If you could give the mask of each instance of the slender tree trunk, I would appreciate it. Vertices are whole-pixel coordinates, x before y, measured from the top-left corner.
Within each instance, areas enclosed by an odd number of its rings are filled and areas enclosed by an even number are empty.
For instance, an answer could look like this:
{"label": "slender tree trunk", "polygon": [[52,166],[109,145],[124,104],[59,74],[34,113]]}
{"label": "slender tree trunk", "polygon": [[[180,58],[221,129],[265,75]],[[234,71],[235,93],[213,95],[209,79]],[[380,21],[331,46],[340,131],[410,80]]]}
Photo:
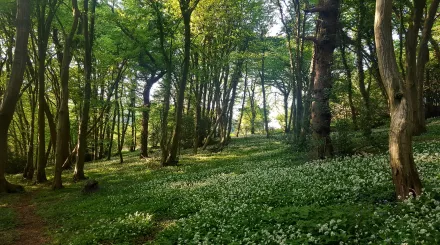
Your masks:
{"label": "slender tree trunk", "polygon": [[307,136],[308,135],[310,134],[310,127],[312,104],[312,99],[314,83],[316,73],[315,70],[316,59],[313,57],[315,57],[316,49],[316,45],[315,43],[312,56],[310,68],[310,75],[306,92],[305,101],[305,108],[304,112],[303,121],[300,138],[300,142],[301,144],[305,144]]}
{"label": "slender tree trunk", "polygon": [[261,74],[260,74],[262,90],[263,98],[263,111],[265,130],[266,134],[266,138],[269,138],[268,118],[267,112],[266,97],[265,78],[265,50],[263,50],[262,55],[262,59]]}
{"label": "slender tree trunk", "polygon": [[[232,89],[232,93],[230,99],[229,108],[228,110],[229,114],[227,118],[226,133],[225,137],[224,138],[225,142],[222,142],[222,147],[223,147],[229,142],[232,129],[233,108],[235,104],[237,86],[242,75],[242,71],[244,60],[242,58],[237,61],[235,69],[233,74],[232,75],[231,83]],[[248,47],[246,47],[240,51],[244,52],[243,51]],[[244,45],[247,46],[247,44]]]}
{"label": "slender tree trunk", "polygon": [[365,117],[362,123],[362,128],[364,135],[369,136],[371,133],[371,121],[370,96],[365,84],[365,77],[363,59],[364,59],[363,55],[363,51],[364,47],[362,43],[362,34],[364,31],[363,26],[364,28],[365,4],[365,0],[360,0],[359,4],[359,8],[357,28],[356,46],[357,64],[358,78],[359,88],[364,102],[365,108]]}
{"label": "slender tree trunk", "polygon": [[411,193],[415,195],[420,195],[422,191],[422,185],[414,162],[412,148],[412,117],[413,117],[410,93],[411,83],[407,88],[398,70],[394,50],[392,35],[391,19],[392,13],[392,1],[386,0],[376,0],[376,12],[374,29],[379,67],[381,76],[386,88],[390,107],[391,122],[390,127],[389,145],[390,153],[390,163],[392,171],[393,182],[398,199],[406,199]]}
{"label": "slender tree trunk", "polygon": [[[45,89],[45,64],[46,50],[47,44],[42,43],[44,38],[43,36],[39,36],[38,40],[39,44],[38,76],[38,143],[38,150],[37,175],[37,182],[40,183],[46,182],[47,180],[45,169],[46,167],[47,159],[45,159],[45,142],[46,138],[45,131],[45,116],[44,111],[45,103],[45,99],[44,97],[46,92]],[[41,20],[39,24],[41,26]],[[44,17],[43,20],[44,23]]]}
{"label": "slender tree trunk", "polygon": [[[122,142],[121,127],[121,110],[122,112],[122,119],[123,117],[123,111],[122,107],[121,102],[119,99],[117,102],[116,100],[117,106],[117,119],[118,117],[117,126],[117,140],[118,144],[117,146],[118,153],[120,160],[121,165],[123,163],[122,148]],[[123,124],[122,127],[124,126]]]}
{"label": "slender tree trunk", "polygon": [[29,98],[30,101],[31,111],[30,134],[29,132],[29,143],[27,155],[27,161],[23,174],[24,179],[32,180],[34,175],[35,170],[34,165],[34,147],[35,125],[35,118],[36,102],[36,98],[35,94],[36,90],[35,88],[33,92],[30,86],[29,92],[33,94]]}
{"label": "slender tree trunk", "polygon": [[432,29],[439,4],[440,0],[433,0],[429,8],[428,13],[425,19],[422,34],[419,45],[419,50],[417,60],[417,68],[416,72],[417,76],[417,103],[413,106],[418,106],[412,110],[415,112],[413,116],[418,118],[418,124],[415,124],[415,134],[420,134],[426,131],[425,109],[424,102],[424,89],[425,75],[426,65],[429,60],[429,55],[428,42],[431,36]]}
{"label": "slender tree trunk", "polygon": [[249,98],[251,113],[251,121],[250,119],[251,127],[251,134],[254,135],[255,133],[255,123],[256,117],[255,92],[255,84],[253,81],[250,86],[250,88],[248,92],[249,94]]}
{"label": "slender tree trunk", "polygon": [[27,47],[29,34],[31,25],[30,14],[31,5],[29,0],[17,0],[17,8],[16,21],[17,25],[16,30],[16,41],[12,69],[3,99],[0,105],[0,155],[3,157],[0,157],[0,193],[7,192],[15,192],[23,190],[23,187],[9,183],[5,177],[5,171],[8,158],[8,130],[13,117],[17,101],[18,101],[21,87],[23,83],[23,78],[26,67],[27,55]]}
{"label": "slender tree trunk", "polygon": [[414,1],[414,5],[411,9],[411,20],[409,21],[409,25],[406,37],[406,55],[405,53],[406,61],[406,83],[410,86],[411,96],[409,99],[412,106],[412,111],[413,115],[411,123],[413,124],[413,134],[417,135],[421,134],[419,118],[418,119],[419,102],[417,97],[418,93],[417,76],[417,47],[420,27],[421,27],[424,10],[424,8],[426,5],[426,0],[417,0],[419,1]]}
{"label": "slender tree trunk", "polygon": [[341,48],[340,46],[342,62],[345,70],[347,83],[348,84],[347,89],[349,104],[351,112],[351,116],[354,130],[357,130],[357,120],[356,109],[354,105],[353,99],[352,78],[351,70],[348,64],[346,56],[346,48],[344,40],[344,36],[343,38],[341,34]]}
{"label": "slender tree trunk", "polygon": [[116,95],[115,101],[116,99],[115,106],[113,113],[113,117],[111,126],[109,132],[109,143],[107,155],[107,160],[110,160],[112,155],[112,151],[114,138],[114,135],[116,124],[117,111],[118,109],[119,111],[117,103],[118,105],[117,98],[118,96]]}
{"label": "slender tree trunk", "polygon": [[246,100],[247,87],[248,77],[248,69],[247,64],[246,62],[245,71],[244,87],[243,92],[242,104],[241,106],[240,115],[238,123],[236,137],[239,137],[240,130],[241,128],[242,120],[244,113],[245,106]]}
{"label": "slender tree trunk", "polygon": [[[192,12],[197,5],[198,0],[193,1],[189,0],[180,0],[180,6],[184,24],[184,58],[183,65],[182,78],[178,85],[178,90],[176,112],[176,116],[175,127],[169,154],[167,160],[164,165],[176,165],[178,161],[177,156],[179,146],[180,142],[182,125],[182,117],[183,113],[184,101],[185,90],[188,78],[190,62],[191,36],[191,16]],[[194,6],[190,6],[192,1],[192,5]]]}
{"label": "slender tree trunk", "polygon": [[92,52],[94,33],[94,18],[96,3],[97,0],[92,0],[90,24],[89,28],[89,9],[88,11],[89,6],[88,1],[90,0],[85,0],[84,3],[83,26],[85,46],[84,73],[85,80],[84,95],[84,101],[82,113],[81,117],[80,128],[78,134],[78,147],[74,175],[74,180],[81,180],[86,179],[84,172],[84,166],[85,156],[87,145],[87,134],[89,119],[90,104],[91,94],[91,84],[92,62]]}
{"label": "slender tree trunk", "polygon": [[[200,142],[200,129],[201,115],[202,107],[201,109],[202,97],[202,90],[203,88],[201,83],[200,82],[200,77],[199,73],[195,73],[195,91],[194,89],[195,98],[194,107],[195,105],[194,126],[193,147],[193,154],[197,154],[198,153],[198,149]],[[198,53],[194,53],[194,70],[198,69],[199,65],[199,57]],[[203,72],[207,72],[204,70],[203,68]]]}
{"label": "slender tree trunk", "polygon": [[134,79],[132,83],[131,100],[131,115],[132,113],[131,120],[131,128],[132,140],[130,150],[130,152],[134,152],[136,149],[136,114],[135,110],[136,104],[136,91],[137,79]]}
{"label": "slender tree trunk", "polygon": [[304,109],[303,102],[303,95],[302,97],[303,89],[302,63],[302,54],[303,48],[302,44],[303,42],[301,38],[301,15],[302,17],[299,1],[296,1],[295,3],[297,18],[297,24],[296,55],[296,66],[297,64],[296,73],[296,101],[295,99],[296,104],[295,125],[295,137],[297,140],[299,139],[302,126],[303,119],[302,118]]}
{"label": "slender tree trunk", "polygon": [[140,157],[143,158],[148,158],[148,148],[149,126],[150,110],[151,106],[150,99],[150,95],[151,87],[152,85],[147,82],[143,92],[143,98],[144,106],[142,114],[143,115],[142,119],[142,123],[141,144],[141,153]]}

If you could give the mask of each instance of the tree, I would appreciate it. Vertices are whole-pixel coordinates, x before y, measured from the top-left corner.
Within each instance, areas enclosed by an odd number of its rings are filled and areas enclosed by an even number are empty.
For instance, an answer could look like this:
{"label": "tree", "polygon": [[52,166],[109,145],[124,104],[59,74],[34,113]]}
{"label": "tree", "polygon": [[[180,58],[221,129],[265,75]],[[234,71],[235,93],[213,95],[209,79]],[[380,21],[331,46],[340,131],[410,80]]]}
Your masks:
{"label": "tree", "polygon": [[319,14],[317,22],[317,37],[306,38],[315,42],[314,67],[315,70],[312,109],[312,121],[313,139],[315,140],[317,157],[322,158],[333,155],[333,148],[331,143],[330,134],[331,111],[329,105],[329,99],[333,82],[331,69],[333,60],[333,54],[336,44],[338,26],[339,6],[339,0],[320,0],[317,6],[305,11]]}
{"label": "tree", "polygon": [[422,191],[422,185],[414,162],[412,148],[412,123],[413,117],[411,99],[411,93],[408,86],[406,86],[398,69],[393,43],[391,22],[392,14],[392,1],[386,0],[376,0],[376,13],[374,29],[379,68],[383,83],[384,83],[388,97],[391,119],[389,137],[390,165],[391,165],[393,181],[398,199],[405,199],[411,194],[416,195],[420,195]]}
{"label": "tree", "polygon": [[84,172],[85,150],[86,152],[87,143],[86,138],[87,140],[89,117],[90,106],[91,92],[91,84],[92,62],[92,53],[94,34],[94,24],[95,16],[96,0],[92,0],[91,8],[91,12],[90,25],[89,24],[89,0],[85,0],[84,3],[83,23],[84,39],[85,46],[84,69],[85,84],[84,89],[83,109],[82,111],[81,120],[78,138],[76,162],[74,173],[74,179],[79,180],[86,179]]}
{"label": "tree", "polygon": [[68,154],[69,148],[70,129],[69,116],[69,107],[68,109],[69,91],[68,86],[70,65],[72,58],[72,53],[73,39],[78,26],[80,14],[76,0],[72,0],[73,18],[72,26],[69,34],[65,38],[63,57],[60,70],[61,84],[61,98],[60,107],[58,113],[57,138],[56,141],[57,148],[56,149],[56,157],[54,173],[53,189],[58,189],[62,188],[61,173],[62,175],[62,167],[67,157],[66,150]]}
{"label": "tree", "polygon": [[23,189],[21,186],[15,185],[8,182],[5,177],[5,170],[8,158],[8,130],[11,123],[17,102],[19,98],[20,90],[23,83],[24,71],[25,73],[27,58],[27,47],[31,24],[30,16],[31,8],[31,4],[29,0],[17,0],[16,29],[16,40],[11,75],[2,101],[0,107],[0,155],[2,156],[0,159],[0,193],[5,192],[15,192]]}
{"label": "tree", "polygon": [[169,155],[165,165],[176,165],[178,161],[177,158],[177,153],[180,141],[181,132],[182,126],[182,119],[184,104],[184,100],[185,90],[188,78],[190,63],[191,37],[191,17],[192,13],[197,6],[200,0],[179,0],[180,8],[183,19],[184,25],[184,55],[182,76],[179,82],[178,87],[177,103],[176,108],[175,119],[176,119],[174,132],[171,143]]}

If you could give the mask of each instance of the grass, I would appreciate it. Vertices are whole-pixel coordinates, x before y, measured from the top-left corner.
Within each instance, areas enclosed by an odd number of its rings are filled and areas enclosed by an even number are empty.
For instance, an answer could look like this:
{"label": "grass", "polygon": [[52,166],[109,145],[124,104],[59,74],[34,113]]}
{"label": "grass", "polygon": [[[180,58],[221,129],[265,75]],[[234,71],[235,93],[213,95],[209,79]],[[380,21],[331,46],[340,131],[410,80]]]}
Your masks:
{"label": "grass", "polygon": [[2,200],[0,196],[0,237],[3,239],[0,239],[0,245],[9,244],[13,241],[15,235],[12,230],[16,227],[17,223],[17,215],[12,207],[12,204],[17,202],[17,198],[15,197],[10,197],[3,199]]}
{"label": "grass", "polygon": [[[139,160],[137,154],[126,153],[124,165],[119,164],[117,159],[86,164],[86,175],[99,181],[100,190],[92,194],[81,194],[82,183],[69,182],[72,172],[64,172],[65,186],[64,190],[54,192],[46,188],[28,186],[27,188],[41,188],[34,200],[38,208],[38,212],[47,222],[53,244],[369,244],[440,244],[440,121],[436,120],[430,123],[428,134],[418,137],[414,145],[415,157],[426,191],[422,197],[401,203],[395,202],[386,153],[360,155],[308,162],[303,155],[297,153],[279,137],[268,139],[259,136],[235,139],[223,152],[212,154],[205,152],[197,156],[181,155],[181,166],[160,168],[157,163],[157,159]],[[14,220],[14,216],[5,215],[6,219]],[[0,224],[9,222],[2,219]]]}

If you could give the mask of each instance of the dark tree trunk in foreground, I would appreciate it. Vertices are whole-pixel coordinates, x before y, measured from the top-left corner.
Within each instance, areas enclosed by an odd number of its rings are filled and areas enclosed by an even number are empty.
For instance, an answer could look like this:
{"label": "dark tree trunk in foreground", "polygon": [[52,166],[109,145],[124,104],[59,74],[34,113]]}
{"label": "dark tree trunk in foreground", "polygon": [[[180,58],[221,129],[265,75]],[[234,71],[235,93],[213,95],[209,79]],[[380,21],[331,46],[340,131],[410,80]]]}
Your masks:
{"label": "dark tree trunk in foreground", "polygon": [[312,38],[315,43],[315,50],[314,59],[316,60],[315,67],[315,73],[312,108],[312,126],[314,143],[316,144],[316,153],[318,158],[323,158],[333,155],[333,148],[331,143],[330,134],[331,111],[329,105],[329,99],[333,83],[332,72],[333,55],[336,44],[337,31],[338,25],[339,7],[340,3],[339,0],[320,0],[318,6],[306,11],[315,12],[319,13],[317,28],[317,36]]}
{"label": "dark tree trunk in foreground", "polygon": [[23,78],[26,67],[27,55],[27,47],[31,21],[30,18],[30,0],[17,0],[17,12],[16,19],[17,27],[15,51],[10,78],[6,88],[5,94],[0,106],[0,187],[0,193],[7,192],[16,192],[24,189],[20,186],[11,184],[5,179],[5,171],[8,158],[8,130],[13,117],[17,101],[18,101],[21,87],[23,83]]}
{"label": "dark tree trunk in foreground", "polygon": [[391,26],[392,10],[392,1],[388,0],[376,0],[376,13],[374,29],[379,67],[381,76],[387,92],[390,108],[390,113],[391,117],[389,143],[390,159],[393,181],[398,199],[405,199],[411,194],[420,195],[422,191],[422,185],[414,162],[412,148],[412,121],[413,117],[410,93],[409,87],[406,87],[397,66],[393,43]]}

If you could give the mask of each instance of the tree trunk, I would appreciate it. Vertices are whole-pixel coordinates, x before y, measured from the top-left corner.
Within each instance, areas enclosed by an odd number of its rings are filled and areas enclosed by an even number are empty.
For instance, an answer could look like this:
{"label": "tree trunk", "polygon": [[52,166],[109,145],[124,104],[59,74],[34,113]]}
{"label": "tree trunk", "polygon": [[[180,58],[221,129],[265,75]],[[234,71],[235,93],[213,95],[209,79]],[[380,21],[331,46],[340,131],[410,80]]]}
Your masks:
{"label": "tree trunk", "polygon": [[351,70],[349,66],[347,61],[345,48],[346,48],[344,40],[342,36],[342,34],[340,37],[342,41],[341,42],[341,49],[340,47],[341,52],[341,56],[343,65],[345,70],[347,83],[348,84],[347,89],[349,104],[351,112],[352,121],[354,130],[357,130],[357,118],[356,111],[353,100],[352,78]]}
{"label": "tree trunk", "polygon": [[151,85],[147,82],[143,92],[143,97],[144,107],[142,113],[142,122],[141,143],[141,153],[140,157],[143,158],[148,158],[148,146],[149,128],[150,108],[151,106],[150,101],[150,97]]}
{"label": "tree trunk", "polygon": [[[117,93],[116,94],[116,99],[115,97],[116,102],[115,103],[115,107],[113,113],[113,117],[111,126],[109,132],[109,144],[107,154],[107,160],[110,160],[112,156],[112,152],[114,137],[115,128],[116,124],[117,110],[118,110]],[[116,90],[117,92],[117,89]]]}
{"label": "tree trunk", "polygon": [[406,66],[407,70],[406,75],[406,82],[409,87],[410,85],[411,97],[407,100],[411,100],[412,108],[413,118],[411,122],[413,125],[412,129],[414,135],[418,135],[422,133],[418,116],[419,105],[419,101],[417,97],[418,93],[417,78],[417,53],[418,35],[422,22],[424,8],[426,4],[426,0],[417,0],[419,1],[414,1],[414,5],[411,9],[411,20],[409,21],[409,25],[406,37]]}
{"label": "tree trunk", "polygon": [[249,98],[251,109],[251,121],[250,119],[251,127],[251,134],[254,135],[255,133],[255,127],[256,113],[255,96],[255,83],[252,83],[248,92],[249,92]]}
{"label": "tree trunk", "polygon": [[31,112],[30,132],[29,135],[29,143],[27,155],[27,161],[23,174],[24,179],[32,180],[34,175],[35,170],[34,165],[34,143],[35,121],[36,99],[35,91],[36,93],[36,88],[32,91],[31,86],[29,90],[32,94],[29,99],[30,100]]}
{"label": "tree trunk", "polygon": [[182,78],[178,85],[178,90],[176,110],[176,116],[175,127],[169,154],[167,160],[164,165],[176,165],[178,161],[177,154],[180,142],[182,125],[182,117],[183,113],[184,101],[185,90],[188,78],[190,62],[191,36],[191,15],[199,0],[194,0],[191,7],[191,0],[181,0],[179,1],[184,24],[184,58],[183,65]]}
{"label": "tree trunk", "polygon": [[340,3],[339,0],[320,0],[317,8],[309,10],[311,12],[317,12],[319,13],[316,39],[314,39],[316,48],[314,58],[316,60],[315,69],[314,90],[313,94],[314,99],[312,103],[312,124],[313,136],[316,146],[316,153],[318,158],[323,158],[334,155],[330,137],[331,110],[329,106],[329,99],[333,83],[332,72],[331,70],[333,62],[333,53],[336,46],[336,40],[338,24],[339,8]]}
{"label": "tree trunk", "polygon": [[304,109],[303,104],[303,95],[302,97],[303,89],[302,66],[302,57],[303,47],[301,37],[301,11],[299,1],[296,1],[295,3],[297,18],[297,24],[296,53],[296,66],[297,64],[296,73],[296,90],[295,88],[296,96],[296,101],[295,99],[296,107],[296,111],[294,120],[295,120],[295,137],[298,141],[300,135],[303,119],[302,118]]}
{"label": "tree trunk", "polygon": [[89,28],[88,14],[89,16],[88,6],[89,8],[88,0],[84,0],[84,4],[83,25],[85,46],[84,69],[85,84],[84,91],[83,108],[81,117],[80,128],[78,134],[78,147],[75,166],[74,175],[74,180],[82,180],[86,179],[84,172],[84,166],[85,156],[87,145],[87,134],[89,119],[90,104],[91,94],[91,84],[92,62],[92,52],[94,33],[94,19],[96,3],[97,0],[92,0],[92,3],[90,27]]}
{"label": "tree trunk", "polygon": [[386,88],[390,107],[391,120],[389,141],[390,159],[393,181],[395,188],[397,198],[401,200],[406,198],[411,194],[420,195],[422,191],[422,185],[414,162],[412,150],[412,119],[413,115],[410,94],[411,84],[407,87],[398,71],[394,49],[392,35],[391,19],[392,13],[392,1],[386,0],[376,0],[376,15],[374,28],[379,68],[382,79]]}
{"label": "tree trunk", "polygon": [[9,183],[5,177],[5,171],[8,158],[8,130],[13,117],[17,101],[18,101],[21,87],[23,82],[23,78],[26,67],[27,55],[27,47],[29,34],[31,25],[30,14],[31,5],[29,0],[17,0],[17,8],[16,21],[17,25],[16,30],[16,41],[12,69],[3,99],[0,106],[0,155],[3,157],[0,157],[0,193],[7,192],[15,192],[23,190],[23,187]]}
{"label": "tree trunk", "polygon": [[364,135],[369,136],[371,133],[371,119],[370,102],[370,98],[369,93],[365,85],[365,77],[363,59],[364,59],[363,55],[363,51],[364,47],[362,44],[362,36],[364,24],[365,8],[365,4],[364,0],[360,0],[359,5],[359,13],[357,27],[356,47],[357,63],[358,78],[359,88],[364,102],[365,108],[365,115],[364,119],[361,124],[362,124],[362,128]]}
{"label": "tree trunk", "polygon": [[417,68],[416,72],[417,76],[417,102],[413,105],[418,107],[413,109],[414,113],[415,112],[413,116],[418,118],[417,119],[418,124],[415,124],[414,132],[416,135],[421,133],[426,132],[425,108],[424,103],[424,89],[425,73],[426,65],[429,60],[429,55],[428,42],[431,36],[432,29],[439,4],[440,0],[433,0],[429,8],[428,13],[425,20],[419,46],[419,50],[417,60]]}
{"label": "tree trunk", "polygon": [[262,90],[263,98],[263,111],[265,130],[266,134],[266,138],[269,138],[268,118],[267,112],[266,99],[265,77],[265,50],[263,50],[262,55],[262,59],[261,74],[260,74]]}
{"label": "tree trunk", "polygon": [[[244,83],[243,96],[239,119],[237,129],[236,137],[239,137],[240,130],[241,128],[242,120],[244,113],[245,106],[246,100],[247,87],[248,77],[248,71],[247,64],[246,62],[245,71],[245,76]],[[287,121],[286,124],[287,126]]]}

